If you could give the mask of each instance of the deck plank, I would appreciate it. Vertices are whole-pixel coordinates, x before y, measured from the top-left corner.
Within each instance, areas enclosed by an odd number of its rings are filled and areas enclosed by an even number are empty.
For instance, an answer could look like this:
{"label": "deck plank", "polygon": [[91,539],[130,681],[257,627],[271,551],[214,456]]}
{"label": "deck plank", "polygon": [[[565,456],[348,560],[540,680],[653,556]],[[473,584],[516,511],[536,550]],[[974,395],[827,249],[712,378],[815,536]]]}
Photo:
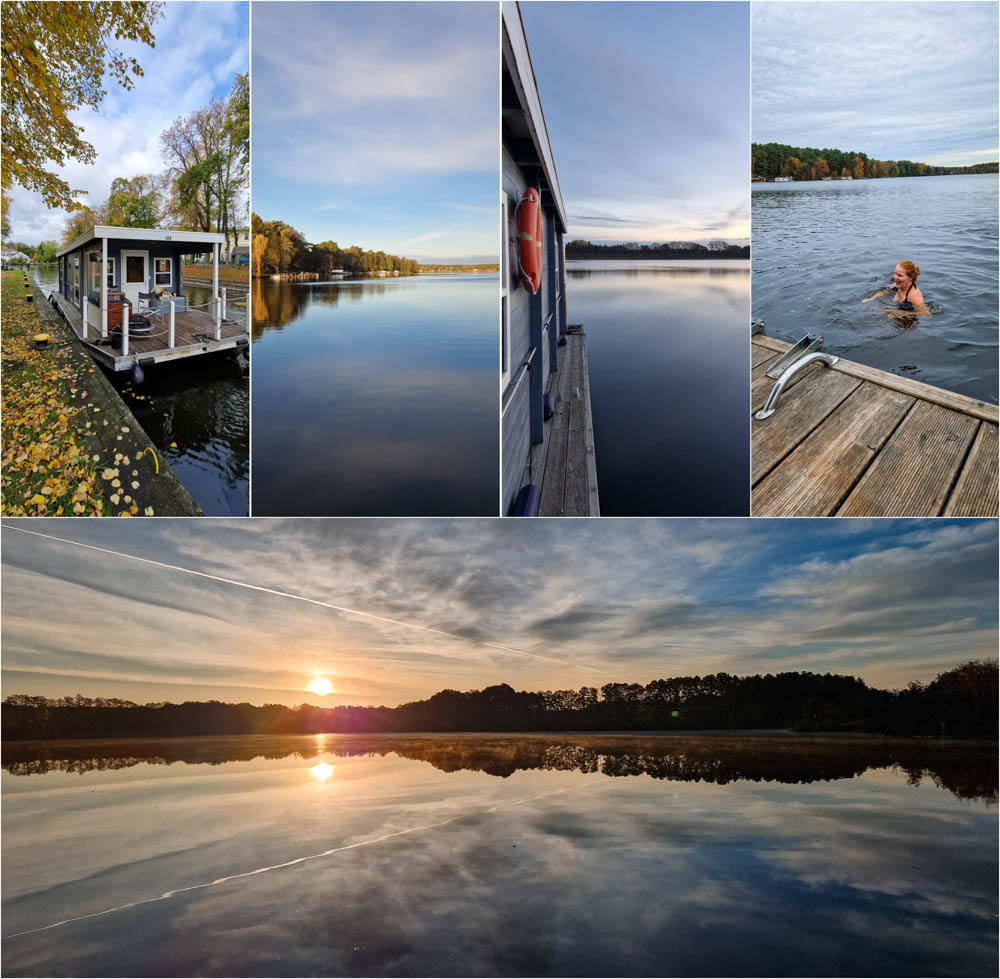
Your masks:
{"label": "deck plank", "polygon": [[570,431],[565,427],[551,429],[548,436],[548,445],[541,487],[539,514],[545,516],[560,516],[564,514],[564,501],[566,481],[566,473],[567,445]]}
{"label": "deck plank", "polygon": [[593,458],[593,438],[589,410],[585,349],[585,334],[568,335],[566,345],[559,349],[559,370],[549,378],[548,390],[553,394],[555,414],[545,425],[546,450],[539,512],[540,516],[581,516],[596,515],[599,505],[597,501],[596,474]]}
{"label": "deck plank", "polygon": [[[751,481],[754,486],[789,454],[818,426],[861,384],[860,380],[833,373],[822,367],[803,370],[804,380],[789,386],[783,393],[776,413],[765,420],[753,420],[751,432]],[[769,384],[775,383],[767,378]]]}
{"label": "deck plank", "polygon": [[757,516],[828,516],[839,505],[914,403],[912,397],[865,382],[832,412],[820,426],[780,463],[755,489],[752,496],[752,515]]}
{"label": "deck plank", "polygon": [[979,426],[979,419],[924,401],[919,401],[886,444],[837,512],[837,516],[935,516],[941,513],[970,444]]}
{"label": "deck plank", "polygon": [[963,517],[992,517],[998,515],[998,426],[984,422],[980,427],[963,469],[944,511],[944,516]]}

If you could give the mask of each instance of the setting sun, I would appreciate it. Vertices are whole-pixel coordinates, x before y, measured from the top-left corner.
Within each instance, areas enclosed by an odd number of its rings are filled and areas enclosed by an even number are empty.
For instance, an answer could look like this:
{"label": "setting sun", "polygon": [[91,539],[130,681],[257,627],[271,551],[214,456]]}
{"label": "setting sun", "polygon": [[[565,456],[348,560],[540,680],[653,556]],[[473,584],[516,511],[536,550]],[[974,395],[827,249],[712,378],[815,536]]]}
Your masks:
{"label": "setting sun", "polygon": [[307,689],[311,692],[318,695],[325,696],[331,694],[334,689],[332,683],[324,677],[319,677],[312,680],[309,684]]}

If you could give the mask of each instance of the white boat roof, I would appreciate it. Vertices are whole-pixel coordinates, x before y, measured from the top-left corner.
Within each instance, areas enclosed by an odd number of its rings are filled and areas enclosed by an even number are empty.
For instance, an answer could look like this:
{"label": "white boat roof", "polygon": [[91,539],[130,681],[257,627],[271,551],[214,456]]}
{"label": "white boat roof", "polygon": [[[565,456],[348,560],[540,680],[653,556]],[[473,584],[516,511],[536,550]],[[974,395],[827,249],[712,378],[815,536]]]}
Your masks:
{"label": "white boat roof", "polygon": [[108,226],[95,226],[57,252],[57,257],[86,245],[91,241],[106,238],[131,240],[158,241],[185,244],[225,244],[226,237],[221,233],[181,231],[166,229],[131,228]]}

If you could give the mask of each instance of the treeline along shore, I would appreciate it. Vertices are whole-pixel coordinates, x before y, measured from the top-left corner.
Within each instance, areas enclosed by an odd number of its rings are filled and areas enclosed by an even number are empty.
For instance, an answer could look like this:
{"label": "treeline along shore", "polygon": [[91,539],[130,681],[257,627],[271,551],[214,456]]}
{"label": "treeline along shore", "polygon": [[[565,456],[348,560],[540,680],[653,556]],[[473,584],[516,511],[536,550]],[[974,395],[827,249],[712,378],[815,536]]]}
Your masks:
{"label": "treeline along shore", "polygon": [[616,683],[570,690],[523,692],[502,684],[471,692],[444,690],[425,700],[394,707],[332,707],[232,704],[213,701],[138,705],[127,701],[77,696],[58,699],[24,695],[7,696],[1,718],[4,740],[271,734],[446,732],[644,731],[786,729],[802,732],[851,732],[906,736],[916,735],[996,739],[998,676],[996,661],[970,661],[941,674],[929,684],[912,683],[901,691],[879,690],[852,676],[798,672],[737,677],[726,673],[655,680],[648,684]]}
{"label": "treeline along shore", "polygon": [[380,273],[404,275],[415,275],[421,271],[418,261],[378,251],[364,250],[357,246],[340,247],[337,242],[330,240],[315,244],[307,242],[303,235],[293,227],[279,220],[267,222],[254,213],[251,219],[252,266],[254,275],[292,273],[326,273],[341,271],[351,276],[373,275]]}
{"label": "treeline along shore", "polygon": [[863,179],[984,173],[998,173],[998,162],[989,162],[966,166],[938,166],[906,160],[886,161],[870,158],[863,152],[793,146],[771,142],[751,144],[752,179],[773,180],[779,177],[788,177],[800,181],[844,178]]}
{"label": "treeline along shore", "polygon": [[634,242],[611,244],[603,244],[578,239],[567,242],[564,255],[568,259],[603,259],[608,260],[631,259],[750,259],[750,245],[740,246],[722,242],[712,243],[712,247],[695,242],[639,243]]}

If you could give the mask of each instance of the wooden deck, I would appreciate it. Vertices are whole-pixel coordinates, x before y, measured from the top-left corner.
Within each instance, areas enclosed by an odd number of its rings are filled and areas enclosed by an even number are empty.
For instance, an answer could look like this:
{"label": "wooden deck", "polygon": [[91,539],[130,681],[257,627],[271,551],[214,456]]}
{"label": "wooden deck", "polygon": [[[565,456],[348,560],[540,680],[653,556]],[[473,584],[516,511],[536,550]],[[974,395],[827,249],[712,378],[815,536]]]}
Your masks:
{"label": "wooden deck", "polygon": [[[998,406],[842,359],[831,368],[814,363],[795,375],[780,397],[775,415],[763,420],[751,419],[752,516],[844,516],[867,517],[929,516],[988,517],[998,514]],[[751,414],[762,407],[775,381],[764,373],[791,344],[762,335],[752,337]]]}
{"label": "wooden deck", "polygon": [[79,311],[60,294],[55,292],[55,300],[74,332],[92,355],[108,368],[115,371],[130,370],[138,361],[142,366],[248,346],[249,336],[245,325],[228,320],[223,320],[220,340],[215,340],[215,321],[213,316],[201,310],[192,310],[175,314],[174,347],[168,346],[168,318],[164,316],[153,318],[156,324],[151,335],[130,332],[128,355],[122,355],[121,351],[99,342],[99,331],[89,326],[87,340],[82,336],[82,317]]}
{"label": "wooden deck", "polygon": [[541,473],[539,516],[600,516],[585,334],[582,327],[570,325],[566,345],[559,349],[559,370],[549,376],[548,392],[553,396],[555,412],[553,417],[544,424],[544,441],[532,448],[530,470],[536,474]]}

